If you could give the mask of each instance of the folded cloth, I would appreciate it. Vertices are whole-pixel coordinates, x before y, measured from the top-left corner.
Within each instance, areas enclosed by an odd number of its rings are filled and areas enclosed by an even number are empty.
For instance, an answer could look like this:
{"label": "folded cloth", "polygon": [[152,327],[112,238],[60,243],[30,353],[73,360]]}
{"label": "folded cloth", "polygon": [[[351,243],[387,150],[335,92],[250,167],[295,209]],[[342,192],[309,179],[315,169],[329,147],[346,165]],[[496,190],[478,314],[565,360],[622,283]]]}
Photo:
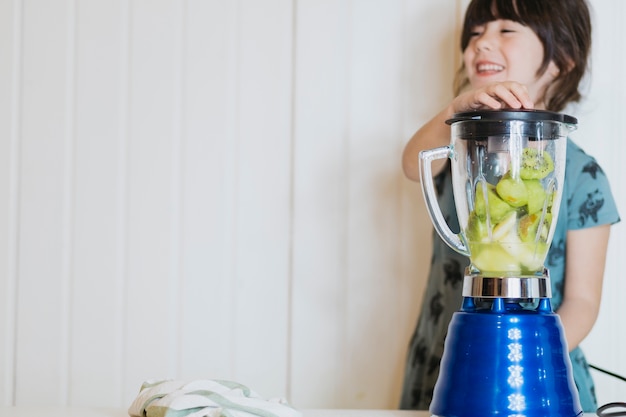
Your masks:
{"label": "folded cloth", "polygon": [[133,402],[128,411],[130,417],[249,417],[253,416],[266,417],[301,417],[301,413],[290,406],[282,399],[264,399],[244,385],[235,382],[219,380],[200,380],[188,382],[173,380],[151,380],[143,383],[137,397]]}

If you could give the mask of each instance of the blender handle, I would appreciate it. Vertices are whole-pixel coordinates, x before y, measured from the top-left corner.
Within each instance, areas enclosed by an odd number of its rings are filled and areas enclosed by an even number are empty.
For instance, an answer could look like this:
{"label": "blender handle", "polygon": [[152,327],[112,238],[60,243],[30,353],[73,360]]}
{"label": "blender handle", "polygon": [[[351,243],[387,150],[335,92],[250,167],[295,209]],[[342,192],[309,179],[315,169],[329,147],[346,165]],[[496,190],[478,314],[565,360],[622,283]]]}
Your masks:
{"label": "blender handle", "polygon": [[468,248],[459,235],[452,232],[443,215],[437,200],[432,173],[432,160],[448,158],[452,159],[454,154],[452,146],[445,146],[428,150],[424,150],[419,153],[420,176],[420,180],[427,210],[436,231],[446,244],[459,253],[469,257],[470,253]]}

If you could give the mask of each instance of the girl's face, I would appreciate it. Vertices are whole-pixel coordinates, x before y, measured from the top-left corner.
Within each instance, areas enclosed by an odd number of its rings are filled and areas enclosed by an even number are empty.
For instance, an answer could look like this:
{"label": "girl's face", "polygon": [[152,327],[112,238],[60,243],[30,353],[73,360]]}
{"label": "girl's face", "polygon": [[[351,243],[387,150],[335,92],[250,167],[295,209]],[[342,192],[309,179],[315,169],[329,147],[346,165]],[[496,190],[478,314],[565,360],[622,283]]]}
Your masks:
{"label": "girl's face", "polygon": [[508,81],[515,81],[525,85],[528,89],[531,98],[535,104],[536,108],[543,108],[546,89],[558,74],[558,69],[552,61],[545,72],[538,76],[537,72],[543,62],[544,54],[543,46],[539,38],[532,29],[517,22],[499,19],[474,28],[468,45],[463,54],[464,63],[469,81],[472,87],[476,88],[497,82]]}

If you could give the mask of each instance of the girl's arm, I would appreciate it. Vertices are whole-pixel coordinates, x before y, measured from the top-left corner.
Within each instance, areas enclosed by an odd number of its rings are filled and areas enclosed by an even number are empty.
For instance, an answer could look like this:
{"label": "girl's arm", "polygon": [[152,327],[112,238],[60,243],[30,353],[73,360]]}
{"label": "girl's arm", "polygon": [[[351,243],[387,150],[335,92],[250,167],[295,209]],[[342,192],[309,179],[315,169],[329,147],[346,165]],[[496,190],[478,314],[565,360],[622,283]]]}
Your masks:
{"label": "girl's arm", "polygon": [[[450,128],[445,122],[456,113],[473,110],[509,108],[513,109],[526,108],[533,108],[533,103],[530,99],[527,89],[524,85],[514,82],[501,82],[471,90],[459,95],[445,108],[416,132],[405,147],[402,157],[402,164],[405,175],[410,179],[419,182],[420,178],[419,169],[419,151],[444,146],[450,144]],[[446,159],[433,161],[432,168],[433,175],[439,173],[445,164]]]}
{"label": "girl's arm", "polygon": [[602,225],[589,228],[568,231],[567,236],[566,250],[565,285],[562,303],[557,312],[562,320],[569,351],[575,349],[590,332],[598,316],[601,298],[606,256],[609,239],[610,225]]}

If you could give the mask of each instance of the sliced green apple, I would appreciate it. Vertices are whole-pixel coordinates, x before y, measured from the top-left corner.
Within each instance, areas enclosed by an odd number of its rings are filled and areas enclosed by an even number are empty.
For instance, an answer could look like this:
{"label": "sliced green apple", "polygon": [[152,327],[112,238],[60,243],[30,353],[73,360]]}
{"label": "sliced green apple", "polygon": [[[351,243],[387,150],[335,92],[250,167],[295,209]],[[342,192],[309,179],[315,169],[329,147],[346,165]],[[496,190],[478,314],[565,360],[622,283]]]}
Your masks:
{"label": "sliced green apple", "polygon": [[529,194],[524,180],[512,178],[509,173],[505,174],[496,185],[496,190],[499,197],[504,201],[513,207],[522,207],[528,203]]}
{"label": "sliced green apple", "polygon": [[526,187],[528,199],[527,202],[527,209],[529,214],[532,214],[542,210],[546,201],[547,195],[542,184],[539,180],[524,180]]}
{"label": "sliced green apple", "polygon": [[475,212],[480,219],[486,219],[487,209],[487,205],[489,208],[489,214],[492,222],[495,223],[499,222],[505,215],[513,210],[511,206],[501,199],[494,190],[494,187],[489,185],[485,187],[487,190],[487,198],[485,198],[482,185],[478,184],[476,188],[474,206]]}

